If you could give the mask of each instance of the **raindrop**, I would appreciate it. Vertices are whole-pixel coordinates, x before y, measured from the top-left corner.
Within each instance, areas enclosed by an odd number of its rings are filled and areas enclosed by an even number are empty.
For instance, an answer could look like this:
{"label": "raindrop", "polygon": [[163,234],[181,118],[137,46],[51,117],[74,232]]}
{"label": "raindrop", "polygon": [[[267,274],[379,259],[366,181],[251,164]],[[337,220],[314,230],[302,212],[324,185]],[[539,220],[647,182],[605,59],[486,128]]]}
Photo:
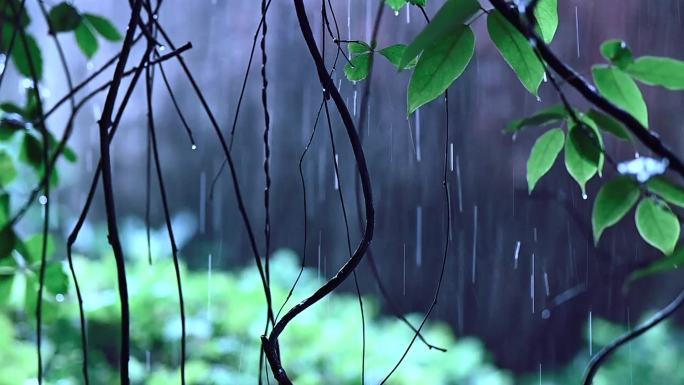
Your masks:
{"label": "raindrop", "polygon": [[86,69],[89,71],[93,70],[94,66],[94,64],[90,61],[89,60],[86,64]]}
{"label": "raindrop", "polygon": [[458,196],[459,212],[461,213],[463,212],[462,197],[461,177],[460,166],[459,157],[460,156],[456,155],[456,172],[457,182]]}
{"label": "raindrop", "polygon": [[200,194],[199,201],[199,221],[200,233],[203,234],[205,233],[206,225],[206,172],[201,172],[200,177],[199,196]]}
{"label": "raindrop", "polygon": [[399,11],[396,11],[395,9],[394,14],[395,16],[399,16]]}
{"label": "raindrop", "polygon": [[589,357],[593,356],[593,343],[592,316],[592,312],[590,309],[588,316],[588,330],[589,350]]}
{"label": "raindrop", "polygon": [[550,290],[548,276],[547,272],[545,270],[544,275],[544,280],[546,296],[548,297],[550,294]]}
{"label": "raindrop", "polygon": [[454,157],[453,146],[453,142],[451,142],[450,145],[450,171],[453,172],[454,170]]}
{"label": "raindrop", "polygon": [[207,282],[207,320],[211,323],[212,318],[211,313],[211,292],[212,262],[212,255],[210,252],[208,255],[208,259]]}
{"label": "raindrop", "polygon": [[318,280],[320,280],[321,272],[321,246],[322,230],[319,230],[319,234],[318,253]]}
{"label": "raindrop", "polygon": [[420,110],[418,109],[415,113],[416,139],[415,137],[416,147],[416,158],[417,162],[421,162],[421,153],[420,134],[421,130],[420,121]]}
{"label": "raindrop", "polygon": [[584,192],[582,194],[582,198],[583,200],[587,200],[588,199],[588,195]]}
{"label": "raindrop", "polygon": [[48,199],[45,195],[41,195],[38,199],[38,202],[42,205],[46,205],[48,201]]}
{"label": "raindrop", "polygon": [[541,314],[543,320],[544,319],[549,319],[551,315],[551,313],[549,309],[544,309]]}
{"label": "raindrop", "polygon": [[519,255],[521,244],[521,242],[517,240],[514,255],[514,269],[517,269],[518,265]]}
{"label": "raindrop", "polygon": [[530,292],[532,308],[532,312],[534,315],[535,309],[535,288],[534,281],[535,273],[534,275],[535,269],[535,255],[536,254],[532,253],[532,263],[531,267],[530,286]]}
{"label": "raindrop", "polygon": [[59,303],[63,302],[65,298],[63,294],[58,294],[55,296],[55,300]]}
{"label": "raindrop", "polygon": [[403,296],[407,295],[406,294],[406,245],[404,242],[403,247]]}
{"label": "raindrop", "polygon": [[166,47],[164,45],[160,45],[158,49],[160,51],[165,51]]}
{"label": "raindrop", "polygon": [[192,150],[196,150],[197,148],[196,144],[192,144],[191,147]]}
{"label": "raindrop", "polygon": [[422,207],[417,205],[416,214],[416,264],[419,268],[422,264]]}
{"label": "raindrop", "polygon": [[[339,189],[339,182],[337,172],[334,171],[334,189],[337,190]],[[338,154],[335,154],[335,166],[339,165],[338,164]]]}
{"label": "raindrop", "polygon": [[579,59],[580,55],[580,50],[579,31],[578,11],[578,6],[576,6],[575,9],[575,17],[576,37],[576,42],[577,56]]}
{"label": "raindrop", "polygon": [[353,95],[353,115],[356,116],[357,106],[357,90],[354,90]]}
{"label": "raindrop", "polygon": [[477,224],[478,220],[478,206],[476,205],[474,206],[473,221],[473,234],[472,257],[472,283],[475,284],[476,272],[476,266],[477,244],[477,232],[478,228]]}

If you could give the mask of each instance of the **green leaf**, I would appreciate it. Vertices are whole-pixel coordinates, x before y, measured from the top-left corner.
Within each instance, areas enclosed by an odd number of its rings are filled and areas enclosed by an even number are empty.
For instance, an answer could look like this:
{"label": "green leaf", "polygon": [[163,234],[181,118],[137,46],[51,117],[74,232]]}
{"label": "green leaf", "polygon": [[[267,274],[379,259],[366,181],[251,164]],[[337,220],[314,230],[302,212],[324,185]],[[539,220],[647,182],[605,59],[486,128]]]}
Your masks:
{"label": "green leaf", "polygon": [[671,255],[655,261],[648,266],[632,273],[630,277],[630,281],[634,281],[651,275],[676,269],[680,266],[684,264],[684,248],[678,246]]}
{"label": "green leaf", "polygon": [[86,56],[88,59],[92,58],[97,51],[99,47],[98,41],[93,33],[87,23],[81,23],[75,30],[75,37],[78,45],[81,50]]}
{"label": "green leaf", "polygon": [[17,175],[17,172],[12,159],[8,153],[4,150],[0,150],[0,187],[5,187],[15,179]]}
{"label": "green leaf", "polygon": [[594,66],[592,70],[594,81],[601,94],[609,100],[635,117],[644,127],[648,127],[648,113],[646,105],[640,90],[632,78],[620,69],[606,66]]}
{"label": "green leaf", "polygon": [[526,118],[516,120],[509,123],[504,132],[509,134],[513,134],[529,126],[542,126],[548,124],[556,123],[565,119],[568,115],[565,107],[559,104],[560,105],[554,105],[538,112]]}
{"label": "green leaf", "polygon": [[[22,7],[22,3],[17,0],[0,0],[0,18],[4,20],[8,20],[13,21],[16,19],[16,13],[13,11],[21,8],[21,12],[20,22],[21,26],[25,28],[29,25],[31,20],[28,14],[26,7]],[[12,2],[13,6],[8,3]]]}
{"label": "green leaf", "polygon": [[348,49],[351,54],[359,54],[371,52],[372,48],[366,43],[362,41],[357,41],[359,42],[352,42],[348,44]]}
{"label": "green leaf", "polygon": [[30,64],[31,62],[36,73],[37,80],[41,80],[43,72],[43,63],[42,54],[38,45],[34,37],[29,34],[25,34],[26,44],[21,36],[17,35],[12,55],[12,60],[19,73],[28,78],[32,78],[31,68]]}
{"label": "green leaf", "polygon": [[640,196],[640,191],[639,187],[632,178],[623,176],[610,181],[603,185],[594,202],[592,214],[592,225],[595,244],[598,244],[600,238],[604,230],[618,223],[636,203]]}
{"label": "green leaf", "polygon": [[65,272],[63,267],[61,263],[57,262],[53,262],[46,265],[45,278],[45,287],[47,291],[54,295],[59,294],[65,294],[68,289],[69,278]]}
{"label": "green leaf", "polygon": [[639,58],[633,63],[626,67],[626,72],[636,79],[645,84],[661,86],[671,90],[684,90],[684,62],[669,58],[663,57],[645,56]]}
{"label": "green leaf", "polygon": [[[29,264],[39,263],[42,255],[43,241],[43,234],[36,234],[17,245],[17,250]],[[49,234],[47,238],[46,258],[49,258],[55,251],[55,245],[52,238]]]}
{"label": "green leaf", "polygon": [[445,37],[459,34],[461,30],[465,28],[465,23],[481,8],[477,0],[447,0],[435,15],[429,24],[419,33],[411,44],[406,49],[400,61],[399,66],[400,69],[406,68],[407,65],[423,51],[432,45],[441,42]]}
{"label": "green leaf", "polygon": [[[394,44],[396,45],[389,46],[382,49],[378,52],[384,57],[399,70],[401,70],[400,66],[400,61],[406,49],[406,45],[400,44]],[[418,61],[419,56],[409,62],[405,67],[406,69],[410,69],[415,67]]]}
{"label": "green leaf", "polygon": [[19,160],[26,163],[32,167],[36,170],[40,170],[43,166],[43,158],[42,149],[43,147],[41,141],[31,134],[27,132],[24,136],[24,138],[22,142],[19,156]]}
{"label": "green leaf", "polygon": [[16,244],[16,237],[14,232],[12,228],[10,227],[4,229],[0,226],[0,260],[9,256]]}
{"label": "green leaf", "polygon": [[[9,219],[10,211],[10,199],[9,194],[5,193],[0,193],[0,230],[3,228]],[[0,257],[2,257],[1,253]]]}
{"label": "green leaf", "polygon": [[406,0],[385,0],[385,4],[389,6],[391,8],[396,12],[397,12],[403,8],[406,4]]}
{"label": "green leaf", "polygon": [[62,32],[71,31],[77,28],[81,22],[82,18],[81,16],[75,8],[66,2],[62,2],[51,8],[48,17],[50,26],[53,32]]}
{"label": "green leaf", "polygon": [[98,33],[105,39],[114,42],[122,40],[123,37],[116,27],[107,19],[101,16],[96,15],[87,13],[83,13],[83,17],[90,25]]}
{"label": "green leaf", "polygon": [[529,92],[536,96],[544,75],[544,67],[537,57],[526,38],[497,11],[491,11],[487,19],[487,25],[490,37],[505,60],[514,71],[522,83]]}
{"label": "green leaf", "polygon": [[612,134],[618,138],[626,140],[631,140],[630,134],[626,130],[621,123],[612,117],[604,113],[593,108],[591,108],[586,115],[597,124],[598,127],[603,130]]}
{"label": "green leaf", "polygon": [[567,139],[565,143],[565,160],[566,168],[569,173],[578,183],[583,195],[586,195],[585,187],[587,182],[596,174],[601,163],[602,156],[600,144],[596,135],[590,135],[586,129],[573,124],[570,127]]}
{"label": "green leaf", "polygon": [[474,34],[468,26],[459,33],[444,37],[440,42],[427,48],[420,57],[409,83],[408,92],[408,113],[411,114],[421,106],[433,100],[443,93],[464,71],[469,63],[474,53],[475,41]]}
{"label": "green leaf", "polygon": [[646,184],[648,190],[656,194],[666,201],[677,206],[684,208],[684,189],[672,182],[661,176],[657,176],[649,179]]}
{"label": "green leaf", "polygon": [[540,0],[537,4],[534,13],[538,26],[538,28],[543,39],[546,43],[550,43],[552,41],[558,27],[559,22],[558,15],[558,7],[557,0]]}
{"label": "green leaf", "polygon": [[628,45],[622,40],[609,40],[603,43],[600,48],[601,53],[604,58],[619,68],[624,70],[629,65],[634,62],[634,60],[632,52]]}
{"label": "green leaf", "polygon": [[552,167],[561,150],[563,149],[565,138],[564,132],[559,127],[548,131],[538,138],[531,150],[529,158],[527,162],[527,172],[528,192],[531,193],[537,183]]}
{"label": "green leaf", "polygon": [[346,64],[344,70],[346,76],[348,80],[353,81],[359,81],[363,80],[368,76],[370,69],[372,57],[372,54],[365,53],[367,54],[362,54],[352,57],[349,63]]}
{"label": "green leaf", "polygon": [[413,5],[420,6],[426,6],[427,0],[408,0],[409,3]]}
{"label": "green leaf", "polygon": [[639,204],[636,211],[635,219],[638,231],[642,238],[652,246],[658,249],[667,255],[672,253],[678,240],[680,233],[680,225],[678,219],[672,212],[665,202],[656,200],[653,198],[645,198]]}

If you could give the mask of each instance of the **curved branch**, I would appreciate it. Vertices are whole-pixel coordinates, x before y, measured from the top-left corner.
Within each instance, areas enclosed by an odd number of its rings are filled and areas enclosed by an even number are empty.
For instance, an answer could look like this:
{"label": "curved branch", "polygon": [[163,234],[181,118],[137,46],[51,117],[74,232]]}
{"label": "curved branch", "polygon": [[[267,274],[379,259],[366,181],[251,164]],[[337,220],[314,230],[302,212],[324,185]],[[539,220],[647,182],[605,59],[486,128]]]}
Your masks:
{"label": "curved branch", "polygon": [[672,302],[658,312],[646,322],[635,329],[621,336],[605,347],[590,360],[583,383],[585,385],[591,385],[594,377],[601,365],[618,349],[625,344],[638,337],[654,327],[669,317],[684,304],[684,291],[682,291]]}
{"label": "curved branch", "polygon": [[668,160],[670,166],[684,179],[684,164],[678,156],[664,144],[654,132],[648,130],[635,118],[630,114],[605,98],[580,74],[556,56],[544,42],[520,17],[519,13],[505,0],[491,0],[491,4],[520,32],[527,38],[532,46],[536,48],[548,66],[569,84],[589,102],[614,118],[621,123],[650,150]]}
{"label": "curved branch", "polygon": [[301,32],[314,62],[321,84],[326,92],[326,96],[331,97],[339,112],[347,132],[361,178],[366,214],[366,225],[363,237],[352,256],[340,269],[336,275],[309,297],[289,310],[275,326],[268,337],[263,336],[262,341],[267,357],[275,378],[282,384],[292,384],[281,364],[278,342],[278,337],[290,321],[302,312],[332,292],[349,277],[360,263],[373,237],[375,215],[372,198],[372,192],[369,173],[362,146],[352,118],[339,92],[335,86],[325,67],[325,64],[317,47],[306,12],[303,0],[293,0]]}

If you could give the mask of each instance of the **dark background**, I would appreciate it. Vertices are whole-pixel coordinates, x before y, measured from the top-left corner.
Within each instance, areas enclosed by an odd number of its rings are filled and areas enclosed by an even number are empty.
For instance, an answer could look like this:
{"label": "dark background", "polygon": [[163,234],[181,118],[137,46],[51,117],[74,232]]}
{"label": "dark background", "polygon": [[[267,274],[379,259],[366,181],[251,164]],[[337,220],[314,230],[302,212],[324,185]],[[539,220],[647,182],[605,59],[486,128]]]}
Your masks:
{"label": "dark background", "polygon": [[[454,152],[454,171],[447,172],[452,201],[452,234],[445,234],[446,211],[441,183],[444,152],[444,101],[436,101],[421,109],[409,124],[405,114],[408,73],[399,73],[379,55],[375,61],[365,147],[371,173],[377,216],[376,234],[371,247],[385,283],[402,312],[424,312],[432,300],[442,260],[445,237],[452,236],[439,304],[432,317],[448,321],[458,334],[482,337],[500,365],[520,371],[561,364],[582,348],[589,314],[633,324],[647,311],[664,305],[680,286],[681,274],[674,273],[641,282],[623,291],[623,269],[632,262],[659,256],[639,239],[631,219],[605,233],[597,250],[592,244],[589,215],[599,180],[590,181],[587,201],[564,169],[561,158],[531,196],[526,193],[525,164],[530,147],[542,129],[529,129],[514,139],[501,133],[507,123],[558,101],[549,84],[542,85],[540,102],[526,92],[489,40],[484,16],[473,24],[477,38],[476,56],[466,72],[449,90],[450,138]],[[223,159],[218,142],[189,85],[174,61],[164,64],[182,108],[192,126],[199,149],[193,151],[161,81],[156,82],[155,110],[167,186],[173,213],[190,212],[196,219],[197,231],[181,252],[191,267],[204,269],[208,253],[225,270],[253,262],[227,172],[218,180],[213,199],[208,199],[209,186]],[[272,249],[289,248],[303,254],[303,204],[297,164],[311,130],[321,98],[321,89],[289,1],[274,1],[268,19],[268,54],[269,98],[272,123],[271,196]],[[167,0],[160,17],[178,46],[190,40],[194,48],[185,55],[227,136],[229,132],[259,15],[259,1],[199,1]],[[637,56],[649,54],[684,58],[681,42],[684,35],[680,0],[559,0],[561,24],[552,48],[571,65],[586,75],[594,63],[601,62],[599,43],[610,38],[625,38]],[[343,220],[335,184],[331,148],[326,125],[320,125],[303,166],[307,187],[309,239],[306,265],[319,266],[319,247],[322,274],[330,277],[348,257]],[[263,120],[260,101],[259,56],[255,57],[238,121],[233,153],[244,198],[263,253]],[[143,86],[138,89],[113,146],[117,201],[121,217],[141,217],[145,214],[146,134]],[[82,161],[64,173],[64,187],[57,192],[61,219],[69,225],[81,206],[97,158],[96,106],[92,114],[82,113],[73,139]],[[650,111],[650,126],[676,149],[682,149],[681,94],[642,86]],[[343,190],[354,244],[360,237],[354,188],[355,167],[346,135],[333,109],[333,121]],[[376,2],[333,0],[343,38],[368,40]],[[408,22],[405,8],[397,17],[388,9],[381,23],[378,46],[409,42],[425,23],[415,7]],[[129,10],[120,2],[76,1],[77,7],[109,16],[123,27]],[[356,93],[358,109],[363,83],[354,85],[343,78],[341,61],[334,77],[352,110]],[[64,92],[60,66],[46,67],[47,86],[52,90],[48,105]],[[607,137],[607,147],[619,161],[633,158],[637,149]],[[375,281],[365,262],[358,271],[363,292],[377,294]],[[91,68],[79,54],[69,55],[77,80],[85,77]],[[152,220],[155,228],[164,225],[157,189],[153,190]],[[309,15],[317,35],[320,31],[320,3],[309,0]],[[118,47],[104,44],[93,68],[108,58]],[[556,307],[551,303],[573,287],[580,294]],[[103,222],[105,212],[99,200],[90,217],[92,223]],[[54,49],[45,49],[45,63],[57,63]],[[434,14],[441,1],[429,1],[428,14]],[[332,64],[334,46],[327,40],[328,64]],[[77,49],[72,39],[63,39],[69,53]],[[513,264],[517,242],[520,246],[517,270]],[[587,106],[567,89],[577,106]],[[351,30],[346,29],[349,8]]]}

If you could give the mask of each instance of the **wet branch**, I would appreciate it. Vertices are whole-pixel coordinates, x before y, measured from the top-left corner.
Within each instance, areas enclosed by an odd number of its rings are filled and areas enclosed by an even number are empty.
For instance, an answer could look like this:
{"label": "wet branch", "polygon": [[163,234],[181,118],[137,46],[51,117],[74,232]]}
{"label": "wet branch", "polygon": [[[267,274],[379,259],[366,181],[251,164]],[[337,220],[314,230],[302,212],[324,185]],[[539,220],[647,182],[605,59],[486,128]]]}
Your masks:
{"label": "wet branch", "polygon": [[339,92],[336,88],[326,69],[325,64],[318,49],[306,12],[303,0],[293,0],[300,28],[315,65],[322,86],[333,100],[340,114],[352,147],[358,170],[361,175],[362,184],[366,209],[366,225],[363,237],[352,256],[341,268],[336,275],[309,297],[295,306],[283,316],[281,320],[276,323],[270,335],[262,337],[262,342],[274,376],[281,384],[288,384],[292,383],[282,366],[278,344],[278,338],[289,322],[302,312],[329,294],[350,276],[361,261],[373,237],[375,214],[373,204],[370,178],[364,153],[352,118]]}

